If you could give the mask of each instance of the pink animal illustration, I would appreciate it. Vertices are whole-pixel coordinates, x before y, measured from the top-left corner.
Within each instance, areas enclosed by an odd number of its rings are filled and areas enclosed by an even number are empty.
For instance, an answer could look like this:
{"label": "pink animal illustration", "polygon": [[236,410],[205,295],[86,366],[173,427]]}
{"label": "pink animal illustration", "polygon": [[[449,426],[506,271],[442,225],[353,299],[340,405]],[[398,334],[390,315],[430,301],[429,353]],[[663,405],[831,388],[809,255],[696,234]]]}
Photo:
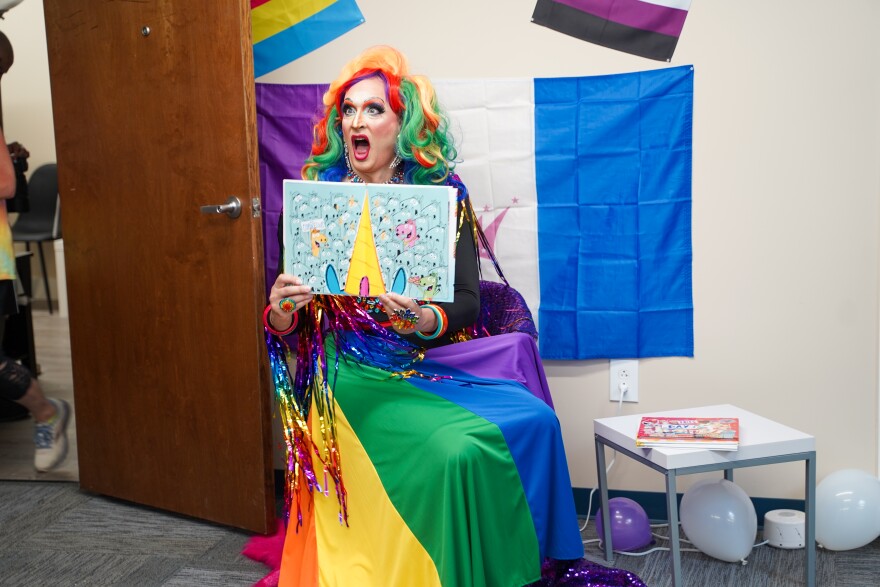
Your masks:
{"label": "pink animal illustration", "polygon": [[414,219],[410,219],[396,226],[396,234],[397,238],[401,239],[404,244],[407,248],[414,246],[419,238],[417,231],[417,227]]}

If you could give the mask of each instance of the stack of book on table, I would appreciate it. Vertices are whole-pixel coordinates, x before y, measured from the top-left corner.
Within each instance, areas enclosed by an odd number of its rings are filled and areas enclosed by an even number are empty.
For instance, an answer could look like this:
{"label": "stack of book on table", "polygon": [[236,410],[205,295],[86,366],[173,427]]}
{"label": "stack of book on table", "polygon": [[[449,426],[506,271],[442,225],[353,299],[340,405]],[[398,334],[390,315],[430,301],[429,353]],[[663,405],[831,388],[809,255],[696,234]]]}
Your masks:
{"label": "stack of book on table", "polygon": [[738,449],[739,439],[739,418],[680,417],[658,417],[646,416],[641,418],[636,440],[636,446],[646,448],[688,448],[733,451]]}

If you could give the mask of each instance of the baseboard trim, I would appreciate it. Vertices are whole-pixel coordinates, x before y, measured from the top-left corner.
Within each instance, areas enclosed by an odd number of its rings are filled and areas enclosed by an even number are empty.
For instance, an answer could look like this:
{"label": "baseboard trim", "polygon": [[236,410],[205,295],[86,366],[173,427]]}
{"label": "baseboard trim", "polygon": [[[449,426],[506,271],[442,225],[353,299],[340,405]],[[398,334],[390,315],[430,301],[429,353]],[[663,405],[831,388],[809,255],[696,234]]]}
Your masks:
{"label": "baseboard trim", "polygon": [[[639,503],[645,511],[652,523],[661,523],[667,521],[666,498],[665,493],[659,492],[628,491],[622,490],[609,490],[609,498],[620,497],[627,497]],[[767,512],[779,509],[790,509],[800,511],[805,511],[805,500],[772,498],[751,498],[755,507],[759,527],[763,526],[764,517]],[[591,488],[581,488],[575,487],[573,491],[577,516],[586,516]],[[283,500],[285,471],[275,468],[274,475],[276,499]],[[594,494],[589,517],[594,517],[599,507],[598,491]],[[677,494],[677,502],[679,506],[683,494]]]}
{"label": "baseboard trim", "polygon": [[[635,501],[644,509],[650,520],[654,523],[664,522],[668,520],[666,503],[666,494],[662,492],[653,492],[614,490],[609,490],[609,498],[620,497],[626,497]],[[790,509],[800,511],[805,511],[805,501],[796,499],[764,498],[751,498],[755,508],[759,527],[763,525],[764,516],[769,511],[780,509]],[[589,497],[592,488],[573,488],[576,509],[578,516],[585,516],[587,512]],[[590,517],[594,516],[599,507],[599,492],[595,492],[590,510]],[[683,494],[679,493],[676,500],[679,505]]]}

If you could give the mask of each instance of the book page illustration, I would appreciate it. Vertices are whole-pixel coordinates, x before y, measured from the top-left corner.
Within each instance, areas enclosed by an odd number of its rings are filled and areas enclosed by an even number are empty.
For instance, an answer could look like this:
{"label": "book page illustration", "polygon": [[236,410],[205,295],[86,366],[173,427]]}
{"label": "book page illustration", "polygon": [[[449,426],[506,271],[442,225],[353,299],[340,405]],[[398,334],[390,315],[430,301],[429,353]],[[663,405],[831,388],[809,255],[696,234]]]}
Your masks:
{"label": "book page illustration", "polygon": [[421,186],[284,180],[283,185],[283,210],[284,272],[299,276],[319,294],[349,295],[372,297],[391,292],[422,300],[442,302],[452,301],[454,293],[455,261],[454,257],[456,192],[454,188],[443,186]]}

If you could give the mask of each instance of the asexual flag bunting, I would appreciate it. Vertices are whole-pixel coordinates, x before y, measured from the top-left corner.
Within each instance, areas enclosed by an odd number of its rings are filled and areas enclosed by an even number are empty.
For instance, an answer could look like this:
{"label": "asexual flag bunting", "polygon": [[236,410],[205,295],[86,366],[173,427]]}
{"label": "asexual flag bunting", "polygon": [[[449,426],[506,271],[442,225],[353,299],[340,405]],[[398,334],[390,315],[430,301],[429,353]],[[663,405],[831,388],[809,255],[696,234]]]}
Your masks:
{"label": "asexual flag bunting", "polygon": [[251,0],[252,36],[254,58],[255,78],[268,73],[326,44],[364,22],[364,18],[354,0]]}
{"label": "asexual flag bunting", "polygon": [[613,49],[648,58],[663,61],[670,61],[680,36],[691,0],[538,0],[532,18],[533,22],[579,39]]}
{"label": "asexual flag bunting", "polygon": [[[476,213],[510,283],[522,293],[538,322],[540,354],[545,359],[625,358],[693,355],[693,313],[691,271],[691,139],[693,67],[685,66],[646,72],[575,78],[434,80],[439,101],[449,114],[461,158],[455,169],[469,189]],[[313,126],[327,85],[256,84],[267,281],[273,282],[278,259],[276,229],[281,207],[282,179],[297,178],[309,150]],[[491,279],[491,263],[483,263],[484,274]]]}

